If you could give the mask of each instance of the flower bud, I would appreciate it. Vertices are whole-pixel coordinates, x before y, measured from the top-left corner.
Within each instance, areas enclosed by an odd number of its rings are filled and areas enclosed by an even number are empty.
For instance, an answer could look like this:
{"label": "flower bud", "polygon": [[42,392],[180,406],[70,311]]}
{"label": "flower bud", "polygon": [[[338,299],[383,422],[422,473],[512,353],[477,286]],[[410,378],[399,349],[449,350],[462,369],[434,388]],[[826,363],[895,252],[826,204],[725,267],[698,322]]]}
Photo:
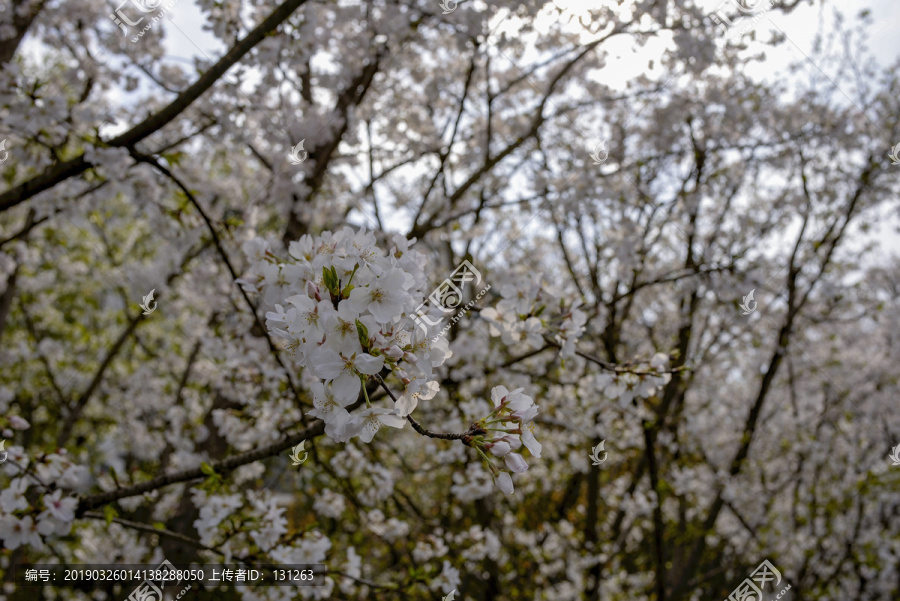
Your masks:
{"label": "flower bud", "polygon": [[393,345],[384,351],[384,354],[391,358],[395,360],[401,359],[404,355],[404,351],[396,345]]}
{"label": "flower bud", "polygon": [[508,469],[513,472],[520,473],[527,470],[528,466],[523,457],[517,453],[508,453],[503,459]]}
{"label": "flower bud", "polygon": [[494,456],[498,457],[502,457],[508,454],[511,450],[510,444],[502,440],[497,442],[491,443],[486,443],[485,446]]}
{"label": "flower bud", "polygon": [[319,290],[316,284],[313,281],[309,280],[307,282],[307,293],[310,298],[314,298],[318,301],[322,300]]}
{"label": "flower bud", "polygon": [[505,472],[501,472],[495,479],[495,482],[502,492],[508,495],[512,494],[514,491],[513,484],[509,473]]}
{"label": "flower bud", "polygon": [[26,420],[19,416],[13,415],[8,418],[11,427],[15,430],[25,430],[30,428],[30,424]]}

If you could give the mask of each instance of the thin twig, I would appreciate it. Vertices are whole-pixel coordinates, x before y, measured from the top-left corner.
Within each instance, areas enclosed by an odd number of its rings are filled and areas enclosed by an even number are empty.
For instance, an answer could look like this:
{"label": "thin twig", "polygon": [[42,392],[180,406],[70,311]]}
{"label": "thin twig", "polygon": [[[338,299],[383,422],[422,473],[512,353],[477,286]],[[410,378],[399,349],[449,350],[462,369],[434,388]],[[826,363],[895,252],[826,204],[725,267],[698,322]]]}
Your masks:
{"label": "thin twig", "polygon": [[[213,242],[233,281],[239,280],[239,276],[234,267],[209,216],[193,193],[188,188],[175,174],[157,161],[155,157],[132,150],[131,155],[135,160],[151,165],[162,173],[178,187],[198,212],[206,225]],[[256,325],[263,334],[272,356],[284,372],[287,383],[298,406],[309,406],[302,399],[290,375],[291,371],[283,361],[265,325],[258,315],[257,308],[252,301],[243,286],[236,286],[248,307]]]}
{"label": "thin twig", "polygon": [[[211,547],[205,545],[199,541],[182,534],[169,530],[155,527],[148,525],[116,517],[113,517],[111,521],[132,529],[151,534],[155,534],[173,539],[197,548],[213,552],[224,556],[223,552]],[[82,517],[99,520],[106,521],[108,518],[102,514],[94,512],[85,512]],[[242,558],[236,558],[239,562]]]}
{"label": "thin twig", "polygon": [[[647,370],[635,369],[627,366],[627,364],[615,364],[604,361],[592,355],[576,349],[574,352],[578,356],[598,365],[604,369],[616,373],[630,373],[636,375],[661,376],[665,374],[672,374],[683,371],[688,371],[692,368],[685,365],[668,370]],[[558,349],[562,349],[562,345],[545,336],[545,341],[547,345]]]}
{"label": "thin twig", "polygon": [[[473,424],[467,432],[458,434],[444,433],[439,433],[428,430],[422,427],[411,415],[405,416],[416,432],[424,436],[437,439],[448,440],[460,440],[467,446],[471,446],[472,437],[479,435],[485,435],[487,431]],[[375,377],[393,401],[397,404],[398,400],[378,373]]]}

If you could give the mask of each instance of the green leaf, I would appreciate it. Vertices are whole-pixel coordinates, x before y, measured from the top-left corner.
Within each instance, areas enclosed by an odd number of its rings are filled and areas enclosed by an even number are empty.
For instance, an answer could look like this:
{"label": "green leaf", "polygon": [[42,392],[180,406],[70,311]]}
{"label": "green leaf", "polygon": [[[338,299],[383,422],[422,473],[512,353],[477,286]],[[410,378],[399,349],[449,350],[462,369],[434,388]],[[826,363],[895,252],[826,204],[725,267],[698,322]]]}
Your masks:
{"label": "green leaf", "polygon": [[339,288],[339,282],[336,271],[333,266],[331,268],[323,267],[323,279],[326,287],[334,296],[338,296],[340,291]]}
{"label": "green leaf", "polygon": [[367,329],[363,323],[358,319],[356,321],[356,326],[360,342],[364,350],[368,348],[369,342],[369,337]]}
{"label": "green leaf", "polygon": [[165,153],[161,155],[170,165],[174,166],[178,166],[181,162],[182,158],[184,157],[184,153],[180,151],[174,151],[176,152]]}
{"label": "green leaf", "polygon": [[103,507],[103,513],[107,526],[111,524],[114,518],[118,517],[118,513],[114,507],[110,504]]}
{"label": "green leaf", "polygon": [[215,476],[216,474],[215,470],[207,462],[202,462],[200,468],[202,473],[208,476]]}

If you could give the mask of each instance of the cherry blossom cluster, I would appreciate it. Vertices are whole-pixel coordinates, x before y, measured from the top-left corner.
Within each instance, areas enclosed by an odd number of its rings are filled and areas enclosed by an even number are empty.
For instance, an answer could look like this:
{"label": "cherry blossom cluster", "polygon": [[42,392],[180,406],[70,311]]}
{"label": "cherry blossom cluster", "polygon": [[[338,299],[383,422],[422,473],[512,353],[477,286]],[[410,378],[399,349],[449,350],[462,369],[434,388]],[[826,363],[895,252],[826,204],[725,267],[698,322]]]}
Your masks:
{"label": "cherry blossom cluster", "polygon": [[[531,397],[524,394],[521,387],[510,392],[505,386],[495,386],[491,392],[494,408],[489,415],[475,423],[472,428],[479,432],[468,441],[470,445],[476,448],[490,471],[498,487],[506,494],[512,494],[514,490],[510,472],[519,473],[526,471],[529,467],[521,454],[517,452],[524,444],[533,457],[540,458],[542,446],[535,438],[533,419],[537,414],[539,408]],[[493,458],[502,458],[506,471],[496,465]]]}
{"label": "cherry blossom cluster", "polygon": [[[7,450],[8,454],[4,469],[11,478],[9,485],[0,492],[0,537],[5,548],[15,549],[21,546],[30,546],[36,549],[43,549],[43,538],[68,535],[74,521],[78,501],[76,496],[64,493],[64,490],[82,490],[88,485],[88,472],[86,468],[74,463],[65,455],[50,453],[32,462],[21,446],[12,446]],[[44,494],[34,494],[33,488],[41,490]],[[41,499],[36,504],[32,499]]]}
{"label": "cherry blossom cluster", "polygon": [[[413,318],[426,293],[427,283],[423,268],[425,256],[409,249],[410,240],[394,235],[391,251],[385,255],[376,245],[374,234],[345,228],[337,233],[326,232],[317,238],[307,235],[289,245],[287,260],[281,260],[270,250],[268,241],[258,238],[246,242],[243,249],[252,262],[240,283],[260,293],[275,309],[266,313],[266,324],[271,334],[283,340],[298,362],[316,378],[311,384],[314,408],[309,414],[326,422],[325,433],[339,443],[357,437],[368,444],[382,425],[401,429],[420,399],[431,399],[440,390],[434,372],[451,354],[446,340]],[[509,472],[524,472],[528,467],[523,457],[516,451],[524,444],[535,457],[540,457],[541,445],[534,439],[532,420],[539,409],[521,388],[511,391],[500,385],[492,389],[493,411],[471,428],[465,441],[482,455],[499,487],[509,495],[514,490]],[[386,368],[403,383],[403,391],[390,408],[372,406],[365,388],[368,378],[379,378]],[[501,300],[519,312],[531,312],[534,300]],[[363,392],[367,407],[361,412],[351,415],[349,408]],[[507,472],[497,467],[491,457],[502,459]],[[567,319],[585,322],[570,309]],[[506,287],[509,297],[516,291]]]}
{"label": "cherry blossom cluster", "polygon": [[595,380],[596,390],[602,390],[604,395],[611,400],[617,400],[621,407],[626,408],[632,405],[634,399],[647,399],[654,395],[671,380],[672,374],[665,371],[668,367],[669,357],[663,353],[656,353],[648,363],[644,362],[637,365],[634,372],[628,372],[613,374],[606,373],[598,375]]}
{"label": "cherry blossom cluster", "polygon": [[554,296],[546,291],[539,283],[529,285],[523,289],[512,283],[506,283],[500,289],[502,299],[496,306],[483,309],[480,315],[489,323],[490,335],[500,336],[503,343],[510,345],[522,343],[535,350],[546,345],[545,336],[550,336],[555,344],[559,346],[563,357],[574,356],[576,342],[585,330],[586,316],[579,308],[581,301],[577,300],[568,305],[562,300],[554,307],[552,303]]}
{"label": "cherry blossom cluster", "polygon": [[[431,399],[439,389],[433,370],[451,355],[445,340],[430,338],[410,319],[424,295],[427,279],[422,268],[425,256],[409,249],[409,241],[401,236],[394,236],[394,245],[387,254],[377,247],[373,233],[345,228],[335,233],[327,232],[316,238],[306,235],[289,245],[289,259],[282,260],[276,257],[265,240],[258,238],[245,243],[244,250],[252,262],[248,273],[239,281],[261,293],[265,302],[275,307],[266,314],[266,325],[273,336],[283,339],[299,363],[318,379],[312,386],[315,409],[309,413],[326,421],[326,434],[336,441],[344,442],[358,436],[363,442],[370,442],[381,426],[400,428],[421,399]],[[385,368],[393,372],[404,385],[402,393],[392,408],[371,406],[365,387],[366,379],[379,375]],[[351,415],[347,408],[357,400],[361,391],[365,394],[367,407],[362,413]]]}

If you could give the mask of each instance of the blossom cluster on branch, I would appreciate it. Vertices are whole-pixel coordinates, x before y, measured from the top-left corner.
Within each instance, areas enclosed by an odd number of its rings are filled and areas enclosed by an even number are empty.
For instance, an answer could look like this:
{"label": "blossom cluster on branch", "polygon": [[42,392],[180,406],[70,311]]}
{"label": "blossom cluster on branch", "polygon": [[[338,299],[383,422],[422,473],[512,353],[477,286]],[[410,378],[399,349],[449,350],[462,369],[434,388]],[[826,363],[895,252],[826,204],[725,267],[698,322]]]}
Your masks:
{"label": "blossom cluster on branch", "polygon": [[[337,232],[326,232],[316,237],[306,235],[289,244],[287,260],[277,257],[266,240],[258,237],[243,244],[251,265],[238,283],[262,295],[263,301],[275,307],[266,313],[266,324],[272,336],[283,340],[298,362],[316,378],[312,385],[314,410],[308,414],[326,421],[325,433],[337,443],[357,438],[368,444],[383,425],[401,429],[420,401],[433,398],[440,388],[435,370],[452,354],[444,337],[437,334],[439,321],[429,327],[413,317],[426,295],[425,255],[409,248],[411,241],[395,234],[390,252],[384,254],[372,233],[347,227]],[[501,490],[511,495],[513,487],[509,473],[495,466],[485,451],[502,459],[510,472],[524,472],[528,467],[521,455],[512,451],[525,444],[535,457],[540,457],[540,444],[534,439],[532,419],[539,409],[521,388],[511,392],[499,385],[491,391],[495,406],[491,414],[473,425],[462,440],[479,451]],[[403,386],[400,396],[391,395],[391,407],[372,405],[365,385],[371,378],[381,382],[382,372],[393,373]],[[347,409],[357,401],[362,390],[367,407],[356,414]],[[486,439],[487,432],[503,433],[498,437]]]}
{"label": "blossom cluster on branch", "polygon": [[[0,538],[5,548],[15,549],[21,546],[30,546],[39,550],[44,548],[43,538],[50,536],[66,536],[71,531],[78,502],[72,491],[83,490],[88,482],[89,476],[87,468],[76,464],[64,454],[50,453],[32,460],[21,446],[13,446],[8,449],[4,470],[11,478],[7,487],[0,491]],[[25,421],[17,417],[18,423]],[[33,503],[39,497],[41,502]]]}

